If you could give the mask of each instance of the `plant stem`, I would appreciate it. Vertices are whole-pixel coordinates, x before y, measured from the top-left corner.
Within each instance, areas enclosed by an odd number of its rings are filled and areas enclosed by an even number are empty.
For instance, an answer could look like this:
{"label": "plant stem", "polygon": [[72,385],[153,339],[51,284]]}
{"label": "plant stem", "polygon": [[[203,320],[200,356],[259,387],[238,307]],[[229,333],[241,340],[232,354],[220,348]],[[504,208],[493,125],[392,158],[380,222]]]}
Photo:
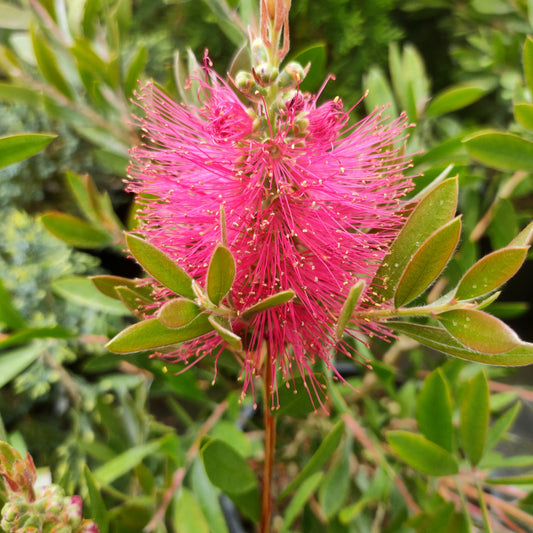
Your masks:
{"label": "plant stem", "polygon": [[274,458],[276,435],[275,418],[272,414],[271,409],[272,387],[272,366],[270,354],[270,350],[267,350],[267,356],[264,365],[264,398],[263,405],[265,432],[264,447],[263,483],[262,492],[262,502],[260,528],[260,533],[269,533],[271,520],[272,508],[272,474]]}

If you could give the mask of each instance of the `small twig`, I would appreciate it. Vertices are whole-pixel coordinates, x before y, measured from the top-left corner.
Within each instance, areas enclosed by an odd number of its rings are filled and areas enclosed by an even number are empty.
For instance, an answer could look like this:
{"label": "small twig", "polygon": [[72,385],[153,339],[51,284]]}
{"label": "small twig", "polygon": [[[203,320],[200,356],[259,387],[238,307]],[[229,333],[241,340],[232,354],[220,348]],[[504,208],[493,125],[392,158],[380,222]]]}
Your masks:
{"label": "small twig", "polygon": [[185,461],[185,465],[177,469],[174,474],[172,482],[163,495],[161,503],[151,520],[144,529],[144,533],[149,533],[155,531],[159,523],[163,523],[166,511],[175,493],[181,485],[189,467],[192,463],[198,452],[201,440],[211,429],[221,417],[228,407],[228,401],[223,401],[215,408],[213,412],[201,427],[197,433],[195,440],[186,452]]}

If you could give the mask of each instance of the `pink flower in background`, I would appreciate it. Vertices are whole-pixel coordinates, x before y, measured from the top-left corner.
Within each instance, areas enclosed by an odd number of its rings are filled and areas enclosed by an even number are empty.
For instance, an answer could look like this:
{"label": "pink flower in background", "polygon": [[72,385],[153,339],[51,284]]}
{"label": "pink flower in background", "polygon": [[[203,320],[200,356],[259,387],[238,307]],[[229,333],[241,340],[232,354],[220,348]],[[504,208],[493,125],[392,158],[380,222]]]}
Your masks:
{"label": "pink flower in background", "polygon": [[[409,162],[392,147],[405,137],[406,117],[384,123],[379,109],[351,127],[339,99],[317,105],[317,97],[296,91],[283,93],[276,101],[276,109],[259,97],[247,108],[231,89],[206,67],[205,80],[201,80],[201,109],[176,103],[152,85],[143,87],[138,99],[145,115],[139,121],[145,136],[145,144],[133,149],[128,188],[137,194],[141,204],[139,233],[177,262],[203,286],[212,251],[220,241],[220,207],[224,206],[227,224],[228,245],[237,263],[236,279],[230,296],[238,312],[279,291],[292,289],[297,297],[288,303],[257,314],[247,323],[236,318],[231,327],[244,341],[243,367],[244,391],[261,368],[264,342],[268,345],[273,370],[282,367],[284,379],[290,380],[297,373],[310,377],[312,364],[321,359],[329,364],[335,344],[334,326],[348,291],[357,279],[365,279],[368,286],[401,225],[401,198],[411,187],[411,181],[402,175]],[[219,355],[226,343],[214,332],[177,347],[164,356],[193,363],[207,354]],[[156,290],[159,305],[173,295],[162,286]],[[359,324],[361,333],[383,333],[377,325]],[[371,286],[366,289],[361,306],[371,303]],[[316,387],[312,378],[307,382]]]}

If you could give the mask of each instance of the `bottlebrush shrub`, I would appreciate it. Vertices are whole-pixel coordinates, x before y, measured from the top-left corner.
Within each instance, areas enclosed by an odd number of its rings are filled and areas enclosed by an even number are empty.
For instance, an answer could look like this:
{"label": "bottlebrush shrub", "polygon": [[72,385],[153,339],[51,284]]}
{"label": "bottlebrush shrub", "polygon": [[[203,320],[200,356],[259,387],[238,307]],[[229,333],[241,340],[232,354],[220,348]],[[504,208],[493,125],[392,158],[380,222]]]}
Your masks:
{"label": "bottlebrush shrub", "polygon": [[124,301],[142,320],[121,332],[107,346],[118,354],[150,349],[166,359],[192,364],[209,355],[216,359],[227,348],[242,364],[243,394],[268,364],[274,380],[293,380],[296,373],[302,374],[306,388],[320,398],[320,384],[314,373],[314,364],[322,359],[332,371],[333,352],[351,353],[342,339],[344,332],[363,341],[373,335],[387,339],[400,332],[445,353],[473,361],[515,366],[533,362],[533,345],[522,342],[508,326],[482,310],[499,296],[495,291],[516,272],[525,259],[533,225],[529,226],[506,247],[486,256],[467,271],[457,286],[430,303],[421,296],[443,272],[460,239],[461,218],[456,216],[458,179],[442,176],[416,199],[405,199],[413,184],[406,174],[410,161],[398,148],[406,136],[406,116],[389,122],[380,108],[352,126],[339,98],[319,105],[318,96],[300,92],[299,85],[307,70],[291,61],[280,71],[278,59],[284,55],[259,39],[252,42],[253,71],[240,71],[232,81],[235,89],[215,74],[206,56],[203,69],[190,79],[198,96],[198,106],[178,104],[151,83],[141,88],[138,98],[143,117],[137,119],[146,142],[132,150],[128,186],[140,202],[138,234],[126,236],[129,250],[150,276],[138,286],[119,278],[97,277],[93,282],[107,294]]}

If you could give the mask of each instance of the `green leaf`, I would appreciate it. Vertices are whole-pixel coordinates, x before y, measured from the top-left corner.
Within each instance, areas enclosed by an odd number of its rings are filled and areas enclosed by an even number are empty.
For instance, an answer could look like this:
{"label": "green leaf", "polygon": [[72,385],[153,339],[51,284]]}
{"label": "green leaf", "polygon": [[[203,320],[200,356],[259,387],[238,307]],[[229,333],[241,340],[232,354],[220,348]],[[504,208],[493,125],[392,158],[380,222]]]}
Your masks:
{"label": "green leaf", "polygon": [[364,87],[368,92],[364,102],[367,112],[370,113],[376,108],[380,108],[384,106],[389,106],[388,112],[392,118],[398,117],[398,111],[390,85],[383,72],[379,67],[371,67],[364,79]]}
{"label": "green leaf", "polygon": [[44,78],[54,87],[70,100],[72,97],[72,90],[60,70],[54,53],[47,42],[44,36],[40,31],[36,30],[35,26],[31,26],[30,32],[34,51],[38,66]]}
{"label": "green leaf", "polygon": [[76,247],[88,249],[92,249],[105,247],[111,243],[111,235],[105,231],[96,228],[92,225],[76,217],[66,214],[58,212],[50,212],[41,216],[40,219],[48,231],[58,238],[70,245]]}
{"label": "green leaf", "polygon": [[265,310],[287,303],[294,299],[296,293],[290,289],[283,291],[279,292],[262,300],[250,307],[242,311],[241,315],[242,319],[249,319],[254,315]]}
{"label": "green leaf", "polygon": [[148,52],[145,45],[141,44],[132,58],[127,70],[124,82],[124,94],[126,98],[131,98],[136,87],[137,83],[143,72],[148,58]]}
{"label": "green leaf", "polygon": [[197,297],[192,288],[192,278],[174,261],[153,245],[142,239],[131,234],[127,234],[126,239],[128,247],[135,258],[148,273],[166,287],[178,295],[193,300]]}
{"label": "green leaf", "polygon": [[122,286],[118,286],[115,290],[117,294],[119,299],[131,313],[137,316],[142,316],[141,309],[140,309],[143,303],[147,303],[146,299],[142,297],[140,293],[127,287]]}
{"label": "green leaf", "polygon": [[470,84],[458,84],[445,89],[434,97],[431,101],[426,110],[426,116],[436,116],[451,112],[465,107],[479,100],[487,91],[482,87]]}
{"label": "green leaf", "polygon": [[65,174],[65,181],[75,199],[78,206],[85,217],[93,223],[97,223],[99,219],[98,215],[95,209],[95,204],[93,200],[93,193],[90,189],[95,187],[90,177],[87,175],[83,177],[71,171],[67,171]]}
{"label": "green leaf", "polygon": [[508,133],[504,133],[490,130],[478,133],[464,140],[465,145],[467,150],[472,157],[487,166],[501,170],[506,170],[510,171],[523,170],[529,171],[533,169],[533,143],[514,134]]}
{"label": "green leaf", "polygon": [[434,371],[426,378],[418,396],[416,414],[418,424],[421,431],[426,438],[450,452],[452,452],[453,429],[452,416],[453,406],[449,386],[441,369],[439,368]]}
{"label": "green leaf", "polygon": [[30,20],[30,16],[29,12],[14,5],[4,2],[0,2],[0,12],[2,15],[0,19],[0,28],[11,30],[25,30],[28,28]]}
{"label": "green leaf", "polygon": [[100,275],[98,276],[92,276],[89,278],[98,290],[105,295],[111,298],[118,300],[120,299],[116,289],[119,287],[126,287],[136,292],[141,296],[148,301],[151,301],[150,297],[151,289],[147,286],[138,286],[138,280],[134,280],[122,277],[109,275]]}
{"label": "green leaf", "polygon": [[289,494],[296,489],[306,480],[318,471],[330,458],[338,447],[344,432],[344,425],[342,421],[339,421],[328,434],[322,442],[319,447],[296,478],[286,486],[279,496],[278,500],[282,500]]}
{"label": "green leaf", "polygon": [[210,261],[207,274],[206,287],[207,294],[210,300],[214,305],[218,305],[230,290],[235,277],[236,267],[235,261],[229,249],[222,245],[218,245],[213,254]]}
{"label": "green leaf", "polygon": [[326,383],[325,378],[321,375],[314,375],[306,380],[300,376],[293,378],[295,380],[287,381],[285,387],[279,387],[278,392],[279,408],[272,409],[272,414],[277,417],[282,417],[287,416],[301,418],[306,417],[309,413],[318,411],[313,399],[315,393],[313,387],[308,382],[314,379],[316,388],[320,390]]}
{"label": "green leaf", "polygon": [[89,500],[89,504],[91,512],[89,516],[95,521],[98,526],[100,533],[107,533],[109,529],[109,522],[108,513],[96,482],[96,481],[86,464],[84,467],[84,476],[88,491]]}
{"label": "green leaf", "polygon": [[531,222],[509,243],[509,247],[522,247],[527,246],[531,243],[533,236],[533,222]]}
{"label": "green leaf", "polygon": [[458,178],[451,178],[444,181],[428,192],[414,208],[398,236],[392,245],[390,250],[383,263],[379,268],[372,285],[378,289],[383,300],[387,300],[392,297],[399,280],[411,258],[424,241],[436,231],[453,218],[457,206],[458,190]]}
{"label": "green leaf", "polygon": [[56,338],[62,339],[71,337],[75,335],[68,329],[58,326],[53,326],[51,327],[46,327],[28,328],[20,329],[15,332],[0,338],[0,349],[6,349],[6,348],[18,345],[23,344],[35,339]]}
{"label": "green leaf", "polygon": [[447,331],[461,343],[472,350],[485,353],[494,354],[510,351],[518,346],[521,341],[513,330],[500,320],[482,311],[469,309],[460,309],[449,311],[439,314],[438,318]]}
{"label": "green leaf", "polygon": [[453,455],[446,450],[422,436],[411,432],[400,430],[388,431],[386,435],[387,440],[392,448],[399,457],[410,466],[425,474],[433,476],[444,476],[457,474],[459,470],[457,462]]}
{"label": "green leaf", "polygon": [[183,298],[178,298],[166,302],[160,309],[157,316],[159,320],[165,327],[173,329],[182,327],[188,324],[200,314],[201,310],[197,304],[190,300]]}
{"label": "green leaf", "polygon": [[191,491],[184,487],[181,487],[177,495],[174,499],[174,503],[172,509],[172,522],[175,526],[175,530],[181,533],[210,533],[209,525],[195,496]]}
{"label": "green leaf", "polygon": [[321,43],[310,46],[297,54],[292,60],[298,62],[304,67],[309,63],[312,65],[304,80],[300,85],[300,90],[304,92],[308,91],[313,92],[317,91],[320,87],[325,77],[325,70],[327,59],[327,54],[326,45]]}
{"label": "green leaf", "polygon": [[206,473],[213,484],[229,495],[244,494],[257,488],[258,482],[254,472],[248,463],[233,447],[218,439],[209,439],[205,445],[201,448],[201,454]]}
{"label": "green leaf", "polygon": [[0,137],[0,168],[2,168],[30,157],[36,154],[45,148],[51,141],[57,137],[56,135],[46,134],[17,134],[8,136]]}
{"label": "green leaf", "polygon": [[512,407],[508,409],[505,413],[497,418],[490,428],[487,437],[485,449],[489,450],[495,446],[511,427],[515,420],[522,406],[520,402],[516,402]]}
{"label": "green leaf", "polygon": [[468,348],[459,342],[444,329],[436,327],[405,322],[388,321],[387,326],[396,331],[405,334],[423,344],[444,353],[470,361],[493,365],[506,366],[521,366],[528,365],[533,363],[533,344],[523,343],[508,352],[494,354],[475,351]]}
{"label": "green leaf", "polygon": [[410,302],[423,292],[440,274],[444,269],[452,256],[459,241],[461,230],[461,219],[459,216],[436,231],[420,246],[409,261],[398,283],[394,296],[394,307],[400,307]]}
{"label": "green leaf", "polygon": [[488,293],[496,289],[515,275],[522,265],[527,255],[528,248],[517,248],[511,247],[495,251],[483,257],[468,270],[460,281],[455,294],[456,300],[466,300],[479,297]]}
{"label": "green leaf", "polygon": [[515,119],[516,117],[517,122],[527,129],[533,131],[533,105],[526,103],[522,103],[518,104],[515,104],[513,108]]}
{"label": "green leaf", "polygon": [[348,497],[349,493],[351,477],[349,464],[351,447],[350,439],[346,439],[342,452],[327,473],[319,489],[319,502],[322,510],[328,519],[331,519],[344,505]]}
{"label": "green leaf", "polygon": [[107,485],[112,483],[117,479],[131,470],[146,457],[160,450],[165,443],[166,436],[162,438],[148,443],[135,446],[116,456],[94,471],[93,475],[96,482],[103,485]]}
{"label": "green leaf", "polygon": [[342,338],[344,331],[351,318],[357,304],[365,287],[365,283],[364,280],[359,280],[356,284],[351,287],[348,296],[343,305],[340,312],[336,327],[336,339],[339,340]]}
{"label": "green leaf", "polygon": [[76,304],[85,306],[115,315],[124,315],[129,313],[123,303],[106,296],[99,291],[88,278],[77,276],[69,276],[52,282],[52,287],[56,293],[68,300],[76,303]]}
{"label": "green leaf", "polygon": [[526,82],[530,92],[533,94],[533,39],[529,36],[527,36],[524,44],[523,51],[523,63]]}
{"label": "green leaf", "polygon": [[316,490],[323,477],[323,472],[317,472],[303,482],[285,510],[283,523],[280,532],[285,533],[289,531],[289,528],[303,508],[309,499]]}
{"label": "green leaf", "polygon": [[489,392],[486,374],[482,371],[468,381],[464,389],[461,405],[460,414],[460,423],[459,432],[461,439],[462,447],[468,459],[473,466],[476,466],[482,458],[488,432],[490,412],[489,401]]}
{"label": "green leaf", "polygon": [[210,323],[224,341],[226,341],[230,346],[238,351],[242,351],[242,342],[241,338],[232,331],[230,322],[227,318],[214,315],[209,315],[208,319]]}
{"label": "green leaf", "polygon": [[37,343],[27,346],[6,352],[5,352],[0,355],[0,389],[8,383],[35,361],[43,351],[43,346]]}
{"label": "green leaf", "polygon": [[519,485],[533,485],[533,474],[525,474],[523,475],[511,476],[505,477],[485,478],[484,482],[495,485],[512,485],[510,486]]}
{"label": "green leaf", "polygon": [[160,348],[187,341],[198,337],[213,330],[213,327],[205,314],[201,314],[188,325],[178,329],[171,329],[167,328],[156,318],[148,319],[132,325],[125,329],[113,338],[106,346],[108,350],[117,353],[129,353]]}
{"label": "green leaf", "polygon": [[4,286],[2,281],[0,278],[0,302],[3,302],[0,306],[0,323],[2,323],[9,328],[15,330],[26,327],[26,323],[23,317],[15,307],[12,302],[11,296]]}

